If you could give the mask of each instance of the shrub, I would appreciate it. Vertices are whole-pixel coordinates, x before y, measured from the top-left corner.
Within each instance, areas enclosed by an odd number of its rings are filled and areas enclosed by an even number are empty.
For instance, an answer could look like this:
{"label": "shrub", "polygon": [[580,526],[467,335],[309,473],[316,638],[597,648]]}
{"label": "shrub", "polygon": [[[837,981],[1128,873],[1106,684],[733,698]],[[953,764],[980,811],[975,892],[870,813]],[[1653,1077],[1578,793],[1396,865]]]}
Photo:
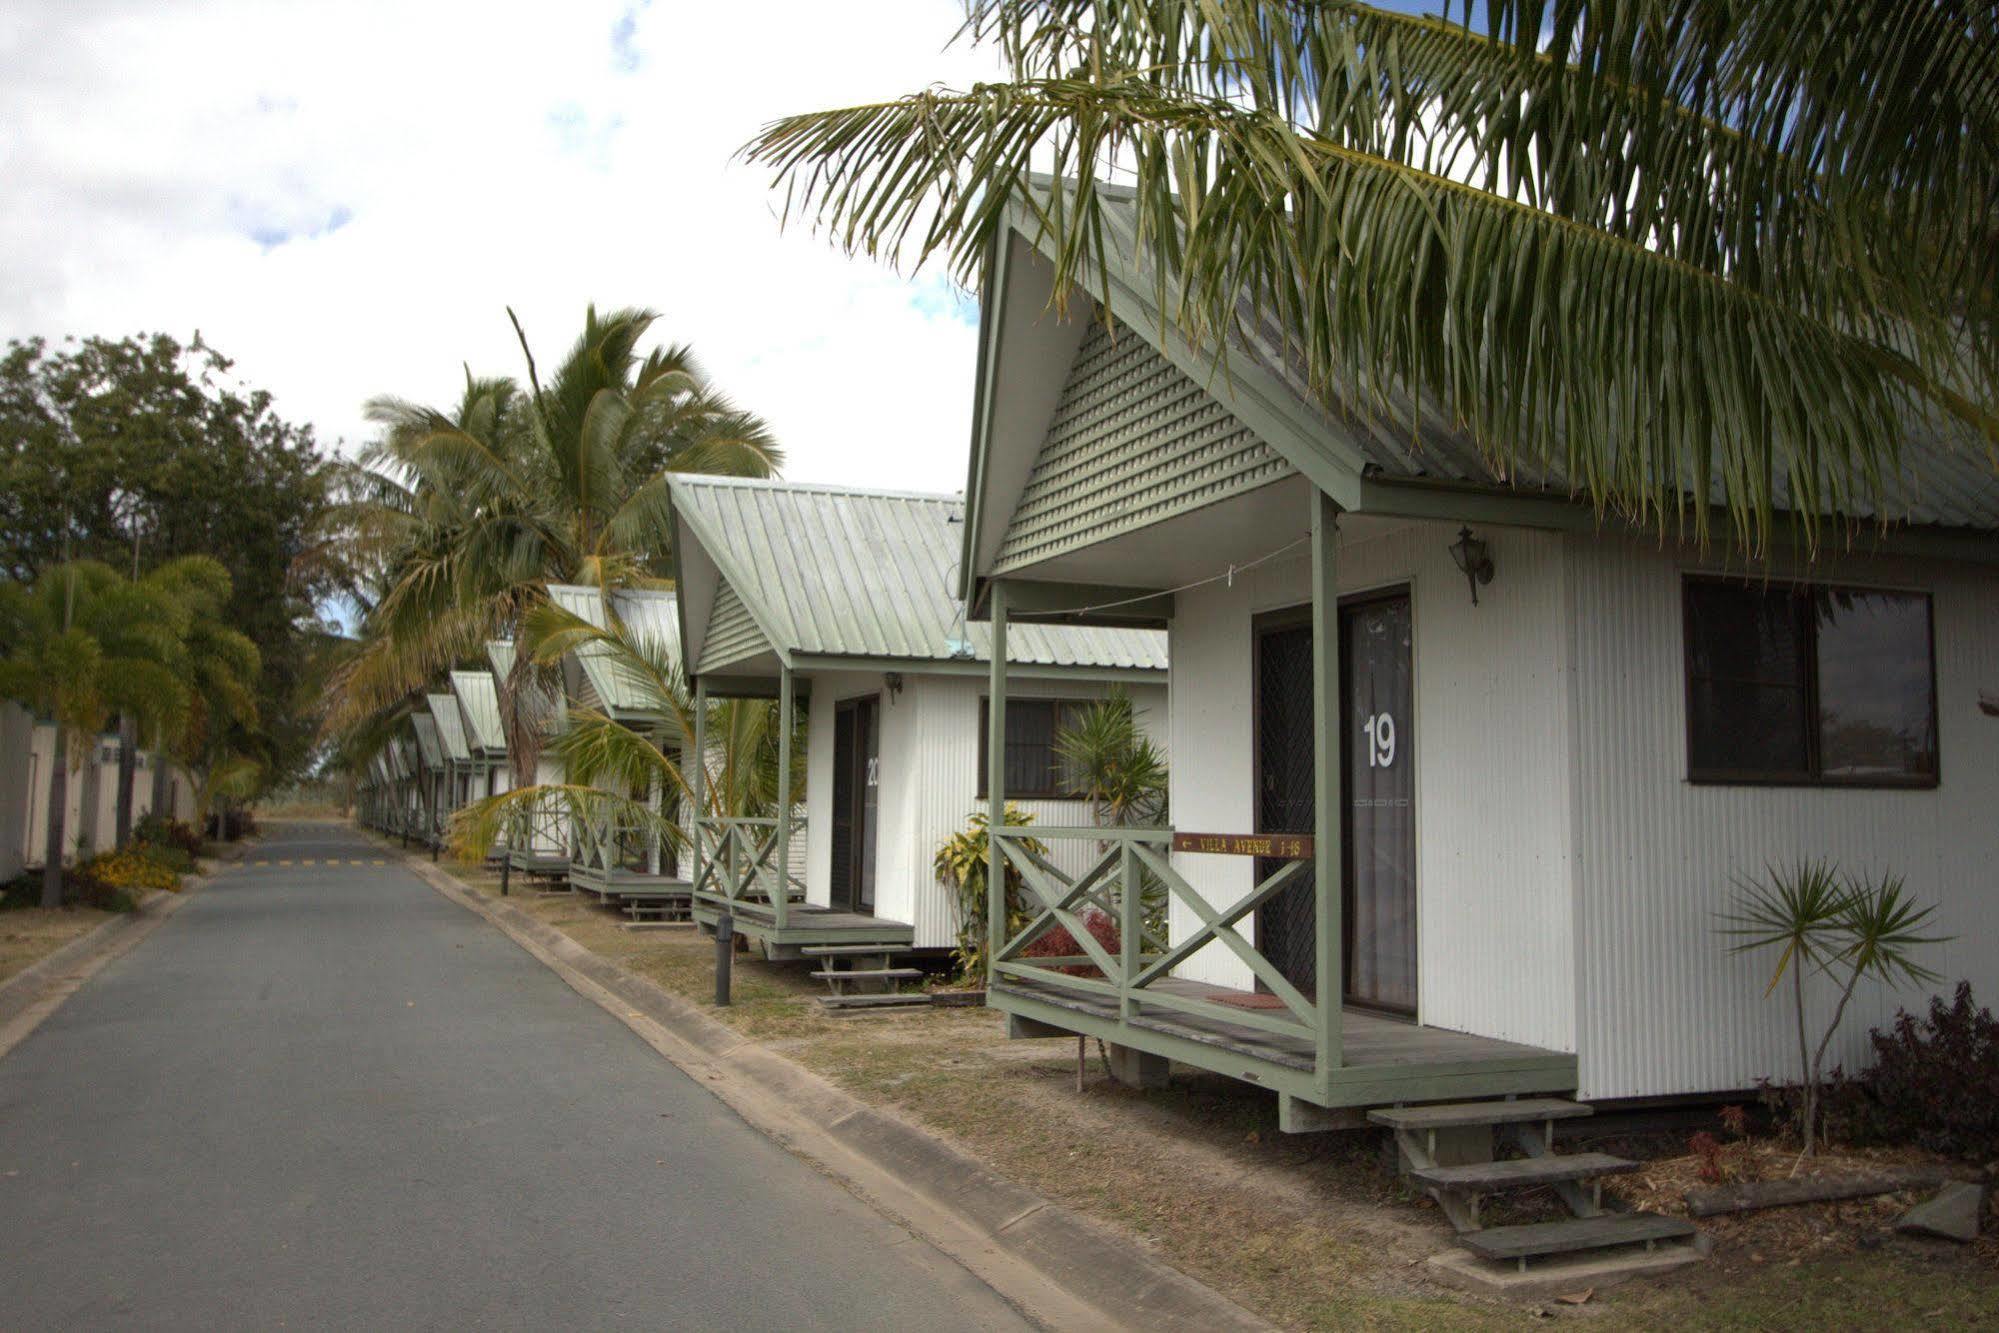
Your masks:
{"label": "shrub", "polygon": [[151,860],[165,867],[177,875],[191,874],[195,868],[195,858],[180,847],[136,841],[127,849],[134,854]]}
{"label": "shrub", "polygon": [[1832,1103],[1839,1127],[1859,1142],[1913,1143],[1932,1152],[1984,1162],[1999,1158],[1999,1022],[1989,1010],[1974,1005],[1970,983],[1960,981],[1951,1004],[1933,996],[1926,1018],[1901,1010],[1890,1028],[1871,1033],[1876,1063],[1858,1078],[1834,1085]]}
{"label": "shrub", "polygon": [[137,847],[129,847],[124,850],[101,854],[75,867],[76,872],[88,876],[109,887],[122,890],[158,890],[179,891],[181,878],[173,868]]}
{"label": "shrub", "polygon": [[[1086,953],[1067,928],[1057,925],[1037,937],[1022,950],[1020,956],[1029,959],[1079,956]],[[1120,952],[1121,940],[1117,924],[1107,913],[1091,907],[1082,917],[1082,923],[1093,939],[1108,953],[1114,957]],[[1071,975],[1091,977],[1102,976],[1102,970],[1091,962],[1053,969]]]}
{"label": "shrub", "polygon": [[163,814],[151,814],[139,821],[133,832],[135,841],[156,847],[171,847],[185,853],[191,862],[203,851],[203,840],[199,831],[190,824]]}

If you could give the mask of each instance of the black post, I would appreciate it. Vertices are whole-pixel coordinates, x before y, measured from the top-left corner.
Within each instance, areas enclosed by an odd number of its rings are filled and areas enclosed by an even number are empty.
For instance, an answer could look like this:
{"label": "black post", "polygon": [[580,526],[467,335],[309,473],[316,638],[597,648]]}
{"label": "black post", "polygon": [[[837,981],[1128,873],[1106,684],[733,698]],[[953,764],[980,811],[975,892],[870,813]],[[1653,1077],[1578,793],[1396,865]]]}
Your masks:
{"label": "black post", "polygon": [[507,896],[509,892],[509,887],[511,864],[510,854],[503,853],[500,882],[500,896]]}
{"label": "black post", "polygon": [[724,911],[718,915],[715,926],[716,955],[715,960],[715,1004],[724,1007],[731,1005],[732,964],[734,948],[733,941],[733,917],[728,911]]}

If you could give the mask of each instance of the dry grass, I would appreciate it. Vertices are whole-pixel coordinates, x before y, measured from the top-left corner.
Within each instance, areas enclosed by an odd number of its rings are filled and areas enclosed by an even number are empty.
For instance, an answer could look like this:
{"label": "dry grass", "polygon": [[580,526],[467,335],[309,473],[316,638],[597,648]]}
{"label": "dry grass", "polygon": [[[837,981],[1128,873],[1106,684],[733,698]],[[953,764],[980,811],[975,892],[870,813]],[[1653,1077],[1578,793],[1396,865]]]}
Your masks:
{"label": "dry grass", "polygon": [[110,919],[115,914],[90,908],[70,907],[54,909],[33,907],[9,909],[0,913],[0,981],[6,980]]}
{"label": "dry grass", "polygon": [[[1070,1040],[1007,1041],[995,1016],[981,1009],[904,1010],[834,1017],[810,1002],[819,992],[800,967],[773,966],[738,955],[734,1006],[713,1015],[868,1101],[888,1106],[964,1147],[1026,1187],[1130,1233],[1178,1267],[1287,1328],[1472,1328],[1521,1322],[1520,1307],[1452,1293],[1423,1279],[1422,1259],[1451,1245],[1435,1206],[1407,1191],[1372,1134],[1284,1136],[1276,1128],[1274,1098],[1233,1081],[1177,1069],[1169,1090],[1138,1094],[1109,1081],[1093,1047],[1087,1051],[1084,1091],[1076,1091],[1077,1044]],[[1609,1318],[1612,1326],[1757,1327],[1796,1323],[1787,1312],[1808,1309],[1821,1327],[1855,1327],[1999,1317],[1999,1274],[1975,1257],[1899,1240],[1868,1251],[1858,1243],[1800,1254],[1796,1266],[1730,1261],[1733,1243],[1719,1227],[1723,1254],[1687,1277],[1603,1291],[1583,1307],[1551,1305],[1534,1313],[1567,1318]],[[542,894],[516,879],[511,902],[595,952],[704,1004],[712,995],[712,941],[692,930],[624,932],[619,917],[581,897]],[[498,893],[495,873],[458,868],[459,879],[482,894]],[[1808,1288],[1867,1295],[1866,1306],[1802,1294]],[[1948,1293],[1935,1288],[1939,1264],[1951,1274]]]}

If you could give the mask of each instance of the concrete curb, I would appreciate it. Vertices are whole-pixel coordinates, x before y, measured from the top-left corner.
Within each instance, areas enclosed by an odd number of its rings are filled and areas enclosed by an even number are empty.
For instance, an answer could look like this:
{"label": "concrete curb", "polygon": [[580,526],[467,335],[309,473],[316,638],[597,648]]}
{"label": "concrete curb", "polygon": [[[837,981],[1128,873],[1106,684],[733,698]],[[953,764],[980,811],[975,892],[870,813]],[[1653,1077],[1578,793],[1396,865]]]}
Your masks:
{"label": "concrete curb", "polygon": [[676,1066],[695,1077],[753,1126],[796,1154],[808,1158],[966,1266],[1034,1319],[1052,1327],[1127,1327],[1151,1330],[1266,1330],[1273,1326],[1109,1229],[993,1174],[982,1162],[893,1114],[868,1104],[702,1012],[695,1004],[593,953],[553,927],[466,888],[440,867],[406,857],[409,867],[441,894],[489,921],[578,990],[623,1021]]}

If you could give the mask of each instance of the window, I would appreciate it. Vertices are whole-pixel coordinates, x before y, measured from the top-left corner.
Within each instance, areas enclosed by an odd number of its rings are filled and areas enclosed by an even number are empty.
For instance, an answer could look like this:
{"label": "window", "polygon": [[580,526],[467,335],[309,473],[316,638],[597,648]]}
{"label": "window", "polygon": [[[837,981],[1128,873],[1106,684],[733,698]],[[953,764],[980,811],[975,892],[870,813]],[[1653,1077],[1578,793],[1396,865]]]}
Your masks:
{"label": "window", "polygon": [[1873,786],[1934,786],[1938,773],[1931,607],[1928,595],[1826,586],[1692,579],[1685,584],[1685,640],[1688,716],[1689,778],[1694,781]]}
{"label": "window", "polygon": [[[1089,706],[1088,701],[1064,701],[1008,698],[1006,710],[1006,795],[1008,799],[1055,799],[1069,796],[1070,789],[1055,749],[1055,736],[1072,722],[1073,716]],[[984,799],[988,793],[989,700],[982,698],[980,707],[979,754],[976,796]]]}

